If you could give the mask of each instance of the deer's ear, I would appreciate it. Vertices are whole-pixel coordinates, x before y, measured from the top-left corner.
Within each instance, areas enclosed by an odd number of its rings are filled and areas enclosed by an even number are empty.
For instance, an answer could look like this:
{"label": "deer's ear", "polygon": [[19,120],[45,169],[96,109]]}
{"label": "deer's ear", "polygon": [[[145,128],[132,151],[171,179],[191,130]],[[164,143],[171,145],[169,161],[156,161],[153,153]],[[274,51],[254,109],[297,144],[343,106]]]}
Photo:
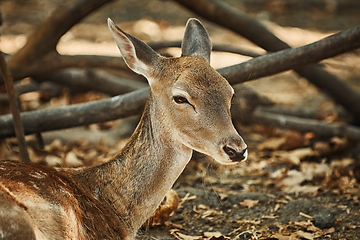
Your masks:
{"label": "deer's ear", "polygon": [[149,69],[157,69],[156,66],[159,62],[162,57],[157,53],[149,46],[145,43],[138,39],[124,32],[119,28],[116,25],[109,17],[108,19],[108,25],[111,32],[120,51],[125,62],[129,68],[135,72],[144,76],[147,78],[150,85],[152,84],[153,78],[149,74]]}
{"label": "deer's ear", "polygon": [[181,47],[183,56],[198,56],[204,58],[209,64],[210,60],[210,57],[212,46],[209,36],[207,31],[200,21],[194,18],[190,18],[187,22],[184,36]]}

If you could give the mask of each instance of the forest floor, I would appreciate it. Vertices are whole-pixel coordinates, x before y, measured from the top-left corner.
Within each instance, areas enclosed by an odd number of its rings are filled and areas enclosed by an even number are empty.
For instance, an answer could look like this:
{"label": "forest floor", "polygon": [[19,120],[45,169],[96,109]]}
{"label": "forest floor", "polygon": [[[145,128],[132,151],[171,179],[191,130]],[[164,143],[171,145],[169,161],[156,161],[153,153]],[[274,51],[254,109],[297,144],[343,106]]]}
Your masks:
{"label": "forest floor", "polygon": [[[168,196],[164,205],[174,209],[172,216],[159,224],[154,222],[140,231],[137,239],[182,239],[186,240],[207,239],[277,239],[281,240],[300,239],[360,239],[360,144],[338,136],[324,139],[309,132],[303,133],[254,124],[234,123],[248,145],[249,157],[245,163],[230,167],[219,166],[208,157],[196,153],[183,173],[173,187],[178,196],[180,206],[176,205],[176,195]],[[119,1],[104,7],[67,33],[58,45],[58,51],[65,54],[91,54],[120,55],[105,24],[109,16],[125,30],[143,40],[181,40],[187,17],[197,17],[170,1],[139,1]],[[87,166],[105,162],[124,145],[135,126],[138,117],[67,130],[44,133],[45,148],[41,150],[31,145],[33,136],[28,137],[30,155],[33,161],[53,166]],[[293,46],[298,46],[312,42],[340,30],[344,30],[359,23],[360,18],[356,11],[345,11],[338,6],[327,5],[323,10],[310,5],[288,6],[282,1],[270,1],[265,5],[259,0],[256,5],[247,0],[236,6],[262,21],[281,39]],[[260,94],[269,98],[285,112],[297,110],[328,122],[349,121],[345,111],[319,90],[292,72],[287,72],[245,84]],[[2,1],[3,26],[0,47],[6,54],[16,52],[26,40],[26,35],[34,29],[59,2],[34,0],[28,1]],[[94,91],[74,95],[65,89],[60,96],[44,103],[37,94],[25,94],[21,97],[23,110],[29,110],[101,99],[108,96]],[[350,53],[333,59],[322,61],[327,69],[360,90],[358,79],[360,75],[359,53]],[[246,40],[218,26],[204,21],[212,39],[216,43],[245,46],[254,51],[262,52]],[[213,53],[212,65],[219,68],[248,59],[233,54]],[[14,138],[0,142],[0,159],[17,158],[17,148]],[[6,106],[1,106],[0,115],[8,111]],[[171,49],[170,54],[177,54],[177,50]],[[235,5],[236,1],[226,1]]]}

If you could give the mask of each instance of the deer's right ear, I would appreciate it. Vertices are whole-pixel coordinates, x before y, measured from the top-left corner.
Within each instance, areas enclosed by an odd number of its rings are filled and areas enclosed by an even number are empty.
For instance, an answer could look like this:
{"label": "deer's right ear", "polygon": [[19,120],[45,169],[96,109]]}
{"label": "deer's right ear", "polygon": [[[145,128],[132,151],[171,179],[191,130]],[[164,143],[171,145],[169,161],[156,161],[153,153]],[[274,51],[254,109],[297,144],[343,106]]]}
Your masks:
{"label": "deer's right ear", "polygon": [[119,28],[116,25],[109,17],[108,20],[108,25],[111,32],[120,51],[125,62],[130,69],[137,73],[142,75],[146,78],[151,86],[153,79],[149,74],[149,69],[156,69],[156,66],[162,57],[157,53],[149,46],[145,43],[138,39],[124,32]]}

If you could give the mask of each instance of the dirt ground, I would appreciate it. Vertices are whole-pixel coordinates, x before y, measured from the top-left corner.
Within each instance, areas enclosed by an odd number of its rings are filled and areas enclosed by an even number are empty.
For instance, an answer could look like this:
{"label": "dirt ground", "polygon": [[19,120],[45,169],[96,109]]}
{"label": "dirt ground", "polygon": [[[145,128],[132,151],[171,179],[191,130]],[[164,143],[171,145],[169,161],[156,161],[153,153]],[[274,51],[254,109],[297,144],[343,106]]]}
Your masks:
{"label": "dirt ground", "polygon": [[[277,239],[281,240],[300,239],[360,239],[360,144],[341,137],[321,138],[311,133],[304,133],[253,124],[234,123],[248,145],[249,158],[246,162],[233,167],[218,166],[208,157],[196,153],[183,173],[173,187],[179,196],[180,205],[171,217],[161,224],[141,229],[137,239],[182,239],[186,240],[207,239]],[[64,36],[58,46],[58,52],[65,54],[95,54],[120,56],[105,23],[109,16],[125,30],[145,41],[168,40],[181,40],[187,18],[196,16],[173,2],[164,0],[153,0],[149,1],[131,0],[111,3],[90,16]],[[260,20],[279,37],[295,47],[315,41],[330,34],[354,26],[360,22],[358,11],[360,6],[356,1],[285,1],[277,0],[267,1],[255,0],[234,1],[227,0],[228,3],[246,12]],[[69,130],[78,133],[69,135],[67,130],[44,133],[46,144],[44,150],[40,151],[34,147],[29,147],[31,157],[36,162],[54,166],[72,166],[93,165],[107,160],[124,145],[138,118],[136,117],[103,124],[98,124]],[[284,73],[245,84],[275,102],[277,107],[289,111],[300,110],[328,122],[348,121],[347,113],[323,93],[305,80],[290,71]],[[9,54],[16,52],[26,41],[26,37],[58,4],[67,4],[72,1],[18,0],[0,2],[3,19],[0,49]],[[360,90],[359,52],[354,52],[323,62],[327,69]],[[209,32],[213,42],[244,47],[262,53],[261,49],[229,31],[202,19]],[[108,97],[95,91],[75,96],[64,90],[60,96],[51,100],[51,105],[62,105]],[[211,60],[214,67],[222,67],[244,61],[248,58],[229,54],[214,53]],[[8,139],[0,143],[0,159],[17,157],[17,147],[14,139]],[[22,96],[23,109],[30,110],[49,106],[49,102],[43,102],[34,95]],[[171,204],[175,200],[170,195],[163,204]],[[171,49],[169,53],[178,55],[178,49]],[[6,112],[6,105],[1,112]]]}

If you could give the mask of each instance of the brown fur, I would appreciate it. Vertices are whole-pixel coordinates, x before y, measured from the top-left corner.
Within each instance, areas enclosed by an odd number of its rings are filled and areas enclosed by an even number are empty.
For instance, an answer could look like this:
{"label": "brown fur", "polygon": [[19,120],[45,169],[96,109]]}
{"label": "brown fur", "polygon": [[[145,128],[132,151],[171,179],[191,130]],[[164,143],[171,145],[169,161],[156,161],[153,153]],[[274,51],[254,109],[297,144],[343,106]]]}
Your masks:
{"label": "brown fur", "polygon": [[[0,164],[0,194],[7,197],[7,202],[14,206],[19,206],[20,209],[11,210],[4,216],[0,216],[3,222],[12,215],[12,211],[20,211],[21,208],[23,214],[17,214],[20,223],[25,216],[29,219],[26,227],[21,227],[14,237],[9,237],[4,239],[18,239],[15,236],[27,235],[32,228],[39,222],[43,221],[46,226],[35,226],[41,231],[46,231],[46,228],[52,223],[47,221],[55,221],[56,227],[52,228],[57,231],[52,233],[53,239],[66,239],[66,236],[74,236],[68,238],[77,239],[123,239],[124,231],[123,224],[117,216],[108,208],[97,200],[85,189],[76,183],[65,173],[59,172],[55,169],[36,164],[29,164],[13,161],[1,161]],[[57,206],[61,206],[65,211],[64,213],[55,212],[47,216],[42,210],[51,212]],[[69,217],[66,210],[73,211],[75,220],[74,225],[69,225]],[[0,229],[4,235],[10,234],[9,230],[4,229],[4,225],[0,223]],[[28,204],[29,202],[44,203],[41,210],[38,206],[32,204]],[[55,236],[62,236],[61,238]],[[76,230],[76,232],[71,231]]]}

